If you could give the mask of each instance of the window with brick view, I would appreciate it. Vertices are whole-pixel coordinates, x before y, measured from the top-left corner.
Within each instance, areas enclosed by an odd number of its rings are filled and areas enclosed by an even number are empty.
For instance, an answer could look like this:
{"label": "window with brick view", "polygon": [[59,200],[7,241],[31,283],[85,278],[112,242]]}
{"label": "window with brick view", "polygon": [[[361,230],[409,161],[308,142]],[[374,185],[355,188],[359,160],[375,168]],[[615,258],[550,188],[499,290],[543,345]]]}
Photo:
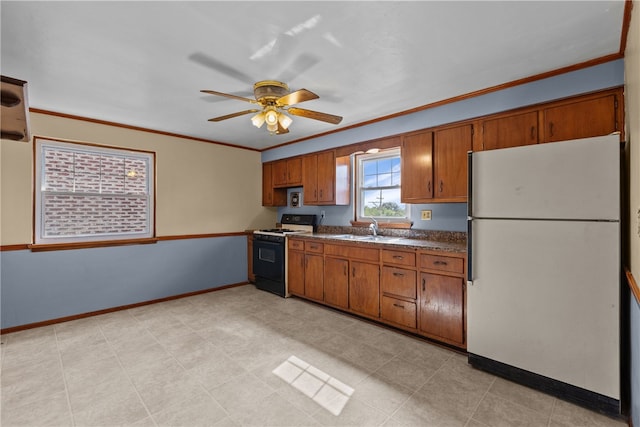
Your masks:
{"label": "window with brick view", "polygon": [[35,243],[57,243],[144,238],[153,237],[153,197],[154,153],[36,138],[36,218]]}

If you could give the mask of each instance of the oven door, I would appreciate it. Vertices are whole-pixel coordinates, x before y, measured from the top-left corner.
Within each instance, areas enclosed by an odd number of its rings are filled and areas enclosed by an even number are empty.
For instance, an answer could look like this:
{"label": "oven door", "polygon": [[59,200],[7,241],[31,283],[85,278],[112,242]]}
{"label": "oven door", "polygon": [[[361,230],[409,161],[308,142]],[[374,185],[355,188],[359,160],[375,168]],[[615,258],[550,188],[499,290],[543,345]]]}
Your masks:
{"label": "oven door", "polygon": [[285,259],[284,242],[274,242],[255,239],[253,249],[253,272],[257,279],[261,278],[284,283],[285,275]]}

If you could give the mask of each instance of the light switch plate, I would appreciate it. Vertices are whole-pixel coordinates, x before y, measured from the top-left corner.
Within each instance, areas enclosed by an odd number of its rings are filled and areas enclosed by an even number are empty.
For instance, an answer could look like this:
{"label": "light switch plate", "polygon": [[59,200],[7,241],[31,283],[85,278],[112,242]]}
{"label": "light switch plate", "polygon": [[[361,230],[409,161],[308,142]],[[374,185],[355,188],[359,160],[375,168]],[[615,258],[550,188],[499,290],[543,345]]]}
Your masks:
{"label": "light switch plate", "polygon": [[422,210],[421,213],[421,220],[431,220],[432,218],[432,211],[430,210]]}

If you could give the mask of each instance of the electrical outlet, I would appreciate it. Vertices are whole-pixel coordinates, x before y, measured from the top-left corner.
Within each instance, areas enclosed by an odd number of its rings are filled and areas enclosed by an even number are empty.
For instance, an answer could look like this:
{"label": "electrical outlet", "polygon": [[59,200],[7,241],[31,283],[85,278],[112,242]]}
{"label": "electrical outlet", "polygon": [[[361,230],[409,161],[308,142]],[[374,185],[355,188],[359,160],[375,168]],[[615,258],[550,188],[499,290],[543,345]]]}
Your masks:
{"label": "electrical outlet", "polygon": [[432,218],[432,211],[430,210],[422,210],[421,213],[421,220],[431,220]]}
{"label": "electrical outlet", "polygon": [[638,208],[636,213],[637,217],[636,218],[636,222],[637,234],[639,238],[640,236],[640,208]]}
{"label": "electrical outlet", "polygon": [[320,216],[323,218],[325,215],[325,211],[323,210],[320,211]]}

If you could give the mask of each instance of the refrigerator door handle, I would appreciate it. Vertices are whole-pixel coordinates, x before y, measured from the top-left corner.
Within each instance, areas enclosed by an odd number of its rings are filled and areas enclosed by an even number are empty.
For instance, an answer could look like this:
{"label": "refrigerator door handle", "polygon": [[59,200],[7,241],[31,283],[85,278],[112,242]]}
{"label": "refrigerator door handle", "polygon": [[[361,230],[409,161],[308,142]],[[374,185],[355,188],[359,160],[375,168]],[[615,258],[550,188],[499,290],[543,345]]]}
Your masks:
{"label": "refrigerator door handle", "polygon": [[467,215],[469,218],[473,216],[472,208],[473,206],[473,188],[472,159],[473,152],[468,150],[468,158],[467,181]]}
{"label": "refrigerator door handle", "polygon": [[467,286],[473,286],[473,272],[472,265],[473,267],[472,240],[472,217],[473,213],[472,209],[473,205],[473,176],[472,159],[473,151],[468,151],[468,166],[467,175],[468,179],[467,186],[467,255]]}
{"label": "refrigerator door handle", "polygon": [[472,236],[473,220],[470,216],[467,221],[467,286],[473,286],[473,263],[472,242]]}

